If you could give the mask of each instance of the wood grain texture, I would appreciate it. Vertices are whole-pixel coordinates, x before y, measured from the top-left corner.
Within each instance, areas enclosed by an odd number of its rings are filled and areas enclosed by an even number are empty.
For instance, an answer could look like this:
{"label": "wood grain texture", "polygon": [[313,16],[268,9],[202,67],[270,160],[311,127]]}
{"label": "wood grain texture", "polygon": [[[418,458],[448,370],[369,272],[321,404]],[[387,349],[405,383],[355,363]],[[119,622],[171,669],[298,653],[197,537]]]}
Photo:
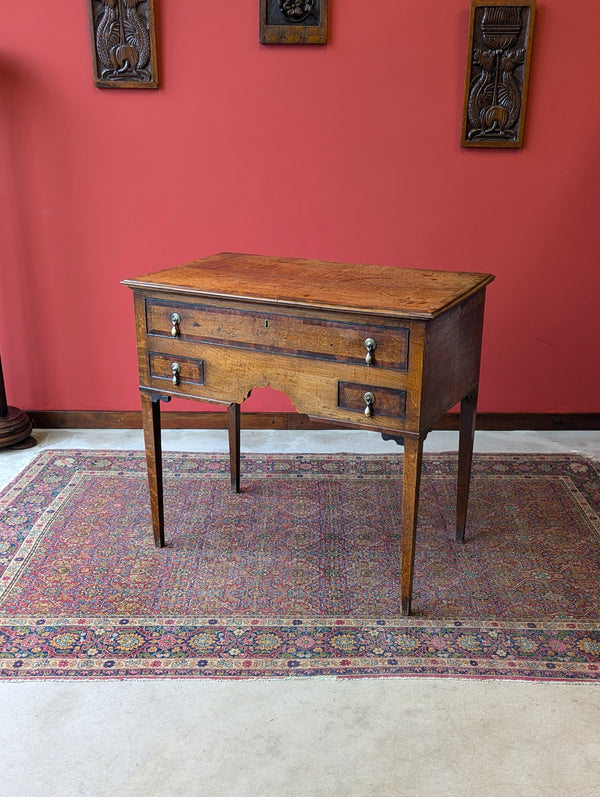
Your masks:
{"label": "wood grain texture", "polygon": [[345,310],[377,316],[429,319],[441,314],[459,301],[480,290],[495,278],[485,273],[455,272],[339,263],[323,261],[228,253],[221,253],[197,261],[122,281],[131,288],[144,288],[196,297],[215,297],[305,308]]}

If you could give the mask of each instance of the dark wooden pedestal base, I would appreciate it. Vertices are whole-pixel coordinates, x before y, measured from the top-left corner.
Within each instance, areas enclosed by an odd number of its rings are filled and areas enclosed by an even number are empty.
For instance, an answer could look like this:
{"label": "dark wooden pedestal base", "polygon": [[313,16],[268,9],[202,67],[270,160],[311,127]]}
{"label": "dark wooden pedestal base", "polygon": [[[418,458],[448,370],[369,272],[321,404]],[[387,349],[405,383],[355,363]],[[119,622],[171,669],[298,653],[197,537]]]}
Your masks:
{"label": "dark wooden pedestal base", "polygon": [[8,406],[6,415],[0,416],[0,448],[28,448],[36,445],[36,440],[31,435],[32,427],[32,423],[28,415],[16,407]]}

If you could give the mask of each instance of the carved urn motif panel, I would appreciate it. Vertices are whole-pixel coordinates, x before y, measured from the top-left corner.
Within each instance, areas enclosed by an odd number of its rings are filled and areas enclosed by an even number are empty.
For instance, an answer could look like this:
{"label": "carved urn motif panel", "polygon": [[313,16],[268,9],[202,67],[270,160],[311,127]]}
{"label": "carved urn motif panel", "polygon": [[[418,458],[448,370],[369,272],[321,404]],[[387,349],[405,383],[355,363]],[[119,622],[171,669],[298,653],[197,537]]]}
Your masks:
{"label": "carved urn motif panel", "polygon": [[535,0],[472,0],[463,115],[462,147],[521,147],[523,138],[535,7]]}

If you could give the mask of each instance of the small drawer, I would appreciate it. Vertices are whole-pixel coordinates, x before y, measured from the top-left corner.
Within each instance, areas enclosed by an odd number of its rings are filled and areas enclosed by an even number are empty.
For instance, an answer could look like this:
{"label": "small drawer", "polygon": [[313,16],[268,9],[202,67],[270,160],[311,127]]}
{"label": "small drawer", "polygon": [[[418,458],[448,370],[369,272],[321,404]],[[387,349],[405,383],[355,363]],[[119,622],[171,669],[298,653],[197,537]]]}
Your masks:
{"label": "small drawer", "polygon": [[173,356],[156,352],[149,352],[149,371],[151,379],[162,379],[169,380],[175,387],[180,384],[187,384],[204,385],[204,361],[200,359]]}
{"label": "small drawer", "polygon": [[[375,419],[379,416],[401,419],[406,419],[406,390],[345,382],[338,382],[338,407],[340,408],[364,413],[370,403],[371,417]],[[372,398],[372,402],[365,399],[366,393]]]}
{"label": "small drawer", "polygon": [[146,326],[148,334],[181,340],[284,355],[406,371],[408,363],[409,330],[405,327],[388,326],[384,324],[348,322],[273,312],[267,308],[243,309],[238,307],[206,304],[187,304],[151,298],[146,300]]}

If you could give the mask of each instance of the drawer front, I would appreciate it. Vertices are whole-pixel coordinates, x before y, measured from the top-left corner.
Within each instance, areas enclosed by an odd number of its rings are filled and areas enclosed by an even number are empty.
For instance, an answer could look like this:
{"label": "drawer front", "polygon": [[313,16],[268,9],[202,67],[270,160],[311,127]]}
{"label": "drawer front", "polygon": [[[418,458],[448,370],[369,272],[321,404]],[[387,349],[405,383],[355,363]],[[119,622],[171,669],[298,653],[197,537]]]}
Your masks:
{"label": "drawer front", "polygon": [[[141,384],[161,394],[186,396],[217,403],[243,403],[253,389],[268,386],[287,395],[298,412],[318,418],[391,431],[405,431],[414,428],[414,419],[410,410],[408,375],[397,371],[368,369],[363,363],[359,366],[345,363],[333,364],[324,360],[300,359],[279,353],[268,353],[244,349],[155,338],[156,348],[144,355]],[[178,381],[173,383],[173,364],[179,365]],[[364,414],[369,404],[365,400],[366,393],[372,393],[369,415]],[[363,375],[378,377],[363,382]]]}
{"label": "drawer front", "polygon": [[200,359],[185,357],[178,357],[158,352],[149,352],[148,355],[150,380],[169,380],[173,389],[182,384],[197,385],[204,385],[204,362]]}
{"label": "drawer front", "polygon": [[[188,304],[149,298],[146,302],[146,325],[148,334],[158,336],[265,352],[275,352],[287,355],[406,371],[408,362],[409,329],[373,324],[363,324],[275,313],[262,308],[250,310],[212,305]],[[175,324],[171,317],[175,313],[177,317]]]}
{"label": "drawer front", "polygon": [[394,388],[382,387],[365,384],[361,384],[339,381],[338,386],[338,408],[364,413],[367,408],[369,413],[367,417],[375,419],[379,417],[406,419],[406,391]]}

